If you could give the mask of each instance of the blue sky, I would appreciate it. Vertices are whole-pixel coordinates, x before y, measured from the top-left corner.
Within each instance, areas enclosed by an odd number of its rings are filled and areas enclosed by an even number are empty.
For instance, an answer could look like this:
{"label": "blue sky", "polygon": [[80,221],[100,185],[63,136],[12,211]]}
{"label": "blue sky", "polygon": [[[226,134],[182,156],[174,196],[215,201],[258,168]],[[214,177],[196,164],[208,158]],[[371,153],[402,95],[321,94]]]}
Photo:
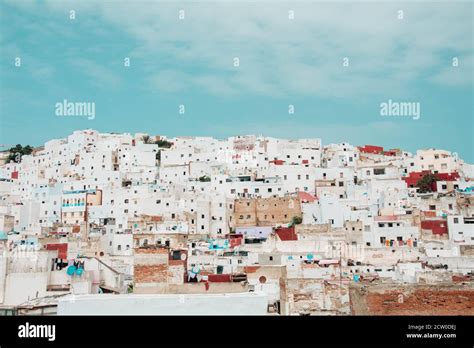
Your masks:
{"label": "blue sky", "polygon": [[[168,135],[208,135],[220,138],[241,134],[260,134],[285,138],[320,137],[324,143],[349,142],[355,145],[372,144],[411,150],[433,147],[455,151],[469,163],[474,163],[474,72],[473,3],[469,1],[387,1],[383,2],[343,1],[256,2],[244,1],[201,1],[197,2],[129,1],[1,0],[0,8],[0,143],[39,145],[52,138],[64,137],[75,130],[90,128],[105,132],[144,132]],[[390,100],[406,102],[420,102],[422,115],[418,121],[407,117],[384,117],[380,115],[380,103]],[[65,99],[75,102],[95,102],[97,115],[93,121],[83,117],[56,117],[55,104]],[[295,114],[288,115],[288,104],[295,105]],[[124,67],[123,59],[130,56],[131,67]],[[178,114],[179,104],[185,105],[185,115]],[[21,57],[21,67],[14,67],[15,57]],[[458,57],[459,67],[452,67],[452,57]],[[240,67],[233,67],[234,56],[240,59]],[[343,57],[349,58],[349,67],[343,67]],[[184,8],[185,20],[179,20],[179,12]],[[294,11],[295,19],[288,19],[288,10]],[[70,20],[70,10],[75,10],[76,19]]]}

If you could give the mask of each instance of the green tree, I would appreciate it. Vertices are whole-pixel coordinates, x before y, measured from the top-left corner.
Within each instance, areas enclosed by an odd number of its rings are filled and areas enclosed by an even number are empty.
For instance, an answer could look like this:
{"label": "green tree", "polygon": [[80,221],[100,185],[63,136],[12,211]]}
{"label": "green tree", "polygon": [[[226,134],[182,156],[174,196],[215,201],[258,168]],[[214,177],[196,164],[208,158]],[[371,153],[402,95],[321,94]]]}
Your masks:
{"label": "green tree", "polygon": [[420,193],[426,193],[431,192],[434,190],[432,188],[434,183],[438,180],[437,176],[433,174],[430,173],[425,175],[417,181],[416,186],[417,187],[418,187]]}
{"label": "green tree", "polygon": [[133,293],[134,291],[134,285],[135,284],[132,283],[128,284],[127,291],[127,293]]}
{"label": "green tree", "polygon": [[165,140],[160,139],[160,140],[155,141],[155,145],[156,144],[161,148],[169,148],[174,144],[171,142],[169,142]]}
{"label": "green tree", "polygon": [[298,216],[294,216],[292,219],[292,224],[294,225],[301,224],[302,222],[302,217]]}
{"label": "green tree", "polygon": [[202,182],[210,182],[211,180],[212,179],[208,176],[204,175],[204,176],[199,177],[199,181]]}
{"label": "green tree", "polygon": [[7,162],[13,162],[17,163],[21,162],[21,158],[25,155],[29,155],[33,152],[33,148],[29,145],[24,146],[24,148],[21,144],[17,144],[16,146],[9,149],[9,154]]}

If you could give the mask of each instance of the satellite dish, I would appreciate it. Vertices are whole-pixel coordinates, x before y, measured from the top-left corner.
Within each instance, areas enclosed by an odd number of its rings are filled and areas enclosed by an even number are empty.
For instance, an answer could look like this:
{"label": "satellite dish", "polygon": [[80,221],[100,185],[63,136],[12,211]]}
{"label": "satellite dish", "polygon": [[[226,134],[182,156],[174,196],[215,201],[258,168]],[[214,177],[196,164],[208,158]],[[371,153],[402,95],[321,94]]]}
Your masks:
{"label": "satellite dish", "polygon": [[180,258],[181,258],[182,261],[185,261],[187,256],[185,253],[182,253]]}
{"label": "satellite dish", "polygon": [[71,276],[76,272],[76,267],[72,265],[68,267],[67,270],[67,274]]}

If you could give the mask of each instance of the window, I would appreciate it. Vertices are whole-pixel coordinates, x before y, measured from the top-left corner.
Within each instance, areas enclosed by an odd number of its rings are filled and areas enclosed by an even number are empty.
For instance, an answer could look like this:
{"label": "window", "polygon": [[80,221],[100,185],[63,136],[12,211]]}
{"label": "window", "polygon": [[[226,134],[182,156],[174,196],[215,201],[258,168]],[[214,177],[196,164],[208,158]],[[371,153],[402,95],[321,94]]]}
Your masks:
{"label": "window", "polygon": [[459,218],[455,217],[453,220],[454,223],[457,224],[459,223]]}
{"label": "window", "polygon": [[436,210],[436,205],[430,205],[429,208],[431,210]]}
{"label": "window", "polygon": [[339,187],[343,187],[344,186],[344,182],[339,182]]}
{"label": "window", "polygon": [[374,168],[374,175],[381,175],[385,174],[385,168]]}

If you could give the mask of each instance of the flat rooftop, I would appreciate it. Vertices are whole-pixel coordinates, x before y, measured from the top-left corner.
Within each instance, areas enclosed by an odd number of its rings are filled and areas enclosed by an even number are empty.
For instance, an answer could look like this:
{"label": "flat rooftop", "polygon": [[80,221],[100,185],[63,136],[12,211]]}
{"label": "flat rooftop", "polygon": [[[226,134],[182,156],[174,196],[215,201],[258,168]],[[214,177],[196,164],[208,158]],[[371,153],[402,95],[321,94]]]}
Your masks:
{"label": "flat rooftop", "polygon": [[267,315],[267,297],[264,293],[250,292],[242,293],[208,294],[116,294],[72,295],[62,298],[58,302],[58,315],[181,315]]}

